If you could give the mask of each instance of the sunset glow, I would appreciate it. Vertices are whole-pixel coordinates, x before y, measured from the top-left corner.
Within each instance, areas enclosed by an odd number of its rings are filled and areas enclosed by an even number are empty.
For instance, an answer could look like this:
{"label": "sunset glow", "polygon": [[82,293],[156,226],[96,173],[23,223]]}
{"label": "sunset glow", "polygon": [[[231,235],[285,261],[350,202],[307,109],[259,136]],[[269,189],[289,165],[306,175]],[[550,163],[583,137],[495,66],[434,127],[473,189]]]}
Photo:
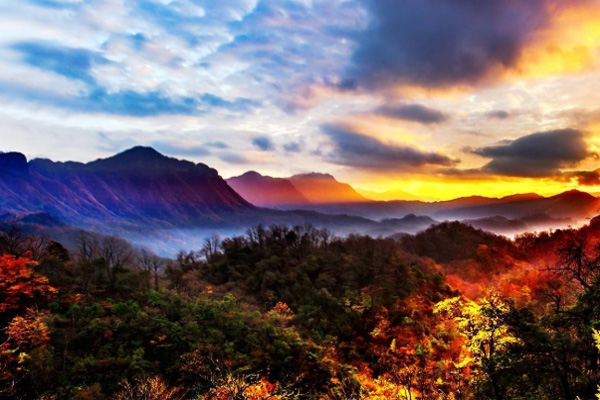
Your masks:
{"label": "sunset glow", "polygon": [[[275,178],[310,172],[330,173],[356,187],[377,192],[400,190],[416,197],[442,199],[471,195],[501,196],[526,191],[548,195],[572,188],[600,192],[599,179],[589,179],[598,166],[600,127],[600,4],[594,1],[558,2],[546,0],[525,3],[510,1],[482,7],[450,2],[437,8],[414,4],[386,9],[383,1],[286,1],[273,5],[249,0],[219,5],[187,0],[138,2],[131,6],[119,1],[27,1],[24,5],[10,2],[0,5],[0,17],[6,29],[0,35],[2,77],[0,87],[3,150],[21,151],[30,158],[51,157],[55,159],[89,161],[138,145],[151,146],[165,154],[212,165],[226,178],[252,169]],[[562,129],[583,132],[585,152],[551,155],[543,135],[536,140],[538,148],[507,146],[508,141]],[[363,138],[360,161],[349,145]],[[501,157],[492,155],[502,143]],[[556,140],[570,141],[568,134]]]}
{"label": "sunset glow", "polygon": [[600,400],[600,0],[0,0],[0,400]]}

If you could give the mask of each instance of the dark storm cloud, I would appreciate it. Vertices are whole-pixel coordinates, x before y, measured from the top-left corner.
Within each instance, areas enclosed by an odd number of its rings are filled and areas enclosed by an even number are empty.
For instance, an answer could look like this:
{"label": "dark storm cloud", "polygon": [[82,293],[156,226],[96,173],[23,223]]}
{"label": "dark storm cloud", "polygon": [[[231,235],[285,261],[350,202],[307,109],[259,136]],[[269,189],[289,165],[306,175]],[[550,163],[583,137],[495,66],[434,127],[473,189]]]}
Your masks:
{"label": "dark storm cloud", "polygon": [[446,121],[449,117],[445,114],[437,110],[417,104],[407,104],[403,105],[385,105],[380,107],[375,110],[376,114],[382,115],[387,117],[426,124],[437,124]]}
{"label": "dark storm cloud", "polygon": [[589,171],[575,171],[569,172],[564,174],[564,177],[568,179],[574,179],[579,185],[586,186],[595,186],[600,185],[600,169]]}
{"label": "dark storm cloud", "polygon": [[471,83],[486,75],[492,68],[514,66],[522,49],[534,32],[548,22],[547,0],[406,0],[399,2],[395,0],[363,0],[373,19],[368,29],[357,36],[357,46],[352,59],[353,63],[341,87],[349,88],[361,87],[380,88],[396,84],[414,84],[426,87],[438,87],[461,83]]}
{"label": "dark storm cloud", "polygon": [[572,167],[594,154],[588,150],[583,132],[573,129],[562,129],[530,134],[508,143],[476,149],[466,149],[467,151],[492,160],[481,169],[485,172],[498,175],[529,177],[544,177],[559,176],[561,168]]}
{"label": "dark storm cloud", "polygon": [[268,136],[258,136],[253,139],[252,142],[253,145],[262,151],[269,151],[274,150],[275,146],[271,140]]}
{"label": "dark storm cloud", "polygon": [[382,142],[374,138],[364,135],[344,126],[326,124],[321,127],[322,131],[331,141],[334,146],[333,151],[326,155],[329,161],[342,165],[387,172],[400,172],[407,169],[421,167],[427,165],[452,166],[458,162],[442,154],[431,152],[424,152],[411,147]]}

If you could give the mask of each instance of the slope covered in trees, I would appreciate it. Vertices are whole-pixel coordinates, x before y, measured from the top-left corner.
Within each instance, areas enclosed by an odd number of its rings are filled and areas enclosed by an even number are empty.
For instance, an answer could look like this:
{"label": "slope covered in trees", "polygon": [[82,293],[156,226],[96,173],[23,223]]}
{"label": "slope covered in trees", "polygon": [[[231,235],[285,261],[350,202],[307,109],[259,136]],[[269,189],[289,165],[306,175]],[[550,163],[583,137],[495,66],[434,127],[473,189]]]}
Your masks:
{"label": "slope covered in trees", "polygon": [[7,399],[385,399],[593,399],[600,376],[595,334],[600,327],[600,224],[595,220],[581,229],[525,235],[511,241],[456,222],[437,225],[417,235],[394,240],[357,236],[341,238],[310,226],[257,226],[241,236],[221,240],[212,238],[198,251],[180,253],[176,259],[163,259],[114,237],[81,235],[77,250],[69,252],[61,244],[23,234],[14,227],[5,227],[0,235],[0,398]]}

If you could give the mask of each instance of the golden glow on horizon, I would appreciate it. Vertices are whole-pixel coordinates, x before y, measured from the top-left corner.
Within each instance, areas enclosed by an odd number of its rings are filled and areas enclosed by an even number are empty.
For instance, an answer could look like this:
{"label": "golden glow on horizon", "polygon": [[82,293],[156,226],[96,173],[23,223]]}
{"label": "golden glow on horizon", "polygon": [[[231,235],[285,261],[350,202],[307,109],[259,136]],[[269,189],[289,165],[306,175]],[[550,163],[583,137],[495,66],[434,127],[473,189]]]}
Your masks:
{"label": "golden glow on horizon", "polygon": [[534,193],[547,197],[561,193],[575,188],[579,190],[592,193],[600,191],[600,187],[592,186],[579,186],[570,181],[564,182],[548,179],[519,178],[496,180],[423,180],[416,178],[382,181],[365,181],[357,183],[356,187],[363,189],[377,192],[396,191],[404,192],[424,200],[451,200],[456,198],[472,196],[501,197],[517,194]]}
{"label": "golden glow on horizon", "polygon": [[[388,95],[396,96],[399,101],[410,97],[413,103],[432,104],[427,101],[435,97],[438,109],[451,109],[453,104],[460,111],[467,105],[477,109],[473,104],[479,100],[475,95],[482,92],[475,89],[505,87],[494,95],[501,95],[503,90],[516,98],[513,107],[504,105],[498,108],[518,111],[530,105],[522,102],[524,96],[541,97],[532,107],[537,108],[539,119],[523,130],[515,120],[497,121],[487,121],[507,127],[506,133],[496,133],[497,140],[520,137],[533,132],[570,127],[581,129],[588,133],[587,140],[590,152],[600,153],[600,115],[585,115],[587,111],[597,109],[597,95],[593,85],[586,85],[584,77],[594,80],[598,78],[596,72],[600,58],[600,3],[591,5],[587,2],[556,6],[555,10],[549,10],[553,15],[551,23],[531,38],[530,44],[523,49],[516,67],[510,68],[498,67],[476,82],[435,89],[403,85],[391,89]],[[424,199],[450,200],[454,198],[476,195],[499,197],[521,193],[535,193],[545,196],[551,196],[574,188],[591,193],[600,191],[600,186],[582,186],[574,179],[485,177],[449,176],[427,176],[427,170],[399,176],[365,176],[352,179],[359,188],[375,192],[403,192]],[[359,131],[381,139],[423,148],[420,144],[428,143],[426,150],[437,151],[462,160],[458,168],[479,168],[489,160],[458,153],[458,144],[447,141],[434,127],[423,127],[404,121],[368,116],[355,123],[356,117],[349,118]],[[591,171],[598,168],[599,157],[591,157],[569,169]],[[475,127],[474,132],[481,132],[484,136],[474,137],[474,147],[495,144],[485,139],[486,128]],[[495,108],[482,106],[481,113]],[[576,113],[583,110],[581,121],[577,119]],[[575,94],[577,101],[569,101]],[[573,110],[573,116],[567,115],[569,110]],[[516,83],[520,84],[512,91]],[[451,107],[439,107],[444,104]],[[454,115],[455,121],[460,117]]]}

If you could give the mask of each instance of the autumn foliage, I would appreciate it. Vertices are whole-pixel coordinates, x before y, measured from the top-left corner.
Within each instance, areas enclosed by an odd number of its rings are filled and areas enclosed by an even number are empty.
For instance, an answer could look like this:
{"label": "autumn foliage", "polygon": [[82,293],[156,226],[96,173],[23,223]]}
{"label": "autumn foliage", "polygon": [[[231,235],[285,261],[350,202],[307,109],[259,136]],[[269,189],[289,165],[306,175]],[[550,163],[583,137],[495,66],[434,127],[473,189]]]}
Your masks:
{"label": "autumn foliage", "polygon": [[600,314],[600,225],[597,221],[579,229],[523,235],[511,241],[458,223],[445,223],[400,241],[352,235],[342,239],[312,227],[257,227],[238,237],[206,240],[204,248],[164,260],[145,251],[139,254],[123,240],[85,237],[77,250],[56,252],[38,250],[38,263],[26,256],[0,255],[0,369],[0,399],[175,400],[388,400],[576,400],[596,397],[600,380],[600,365],[597,345]]}
{"label": "autumn foliage", "polygon": [[33,269],[37,264],[27,257],[18,258],[12,255],[1,255],[0,260],[0,318],[6,326],[2,333],[3,339],[0,343],[0,388],[0,394],[15,395],[15,382],[27,374],[27,363],[31,352],[44,347],[50,343],[50,330],[46,320],[48,315],[38,311],[39,302],[46,302],[57,293],[56,289],[50,286],[47,278],[36,273]]}
{"label": "autumn foliage", "polygon": [[15,311],[30,306],[37,306],[38,302],[43,301],[47,301],[52,295],[56,294],[56,289],[50,286],[47,278],[35,272],[34,267],[38,264],[27,257],[18,257],[6,254],[0,256],[0,313]]}

